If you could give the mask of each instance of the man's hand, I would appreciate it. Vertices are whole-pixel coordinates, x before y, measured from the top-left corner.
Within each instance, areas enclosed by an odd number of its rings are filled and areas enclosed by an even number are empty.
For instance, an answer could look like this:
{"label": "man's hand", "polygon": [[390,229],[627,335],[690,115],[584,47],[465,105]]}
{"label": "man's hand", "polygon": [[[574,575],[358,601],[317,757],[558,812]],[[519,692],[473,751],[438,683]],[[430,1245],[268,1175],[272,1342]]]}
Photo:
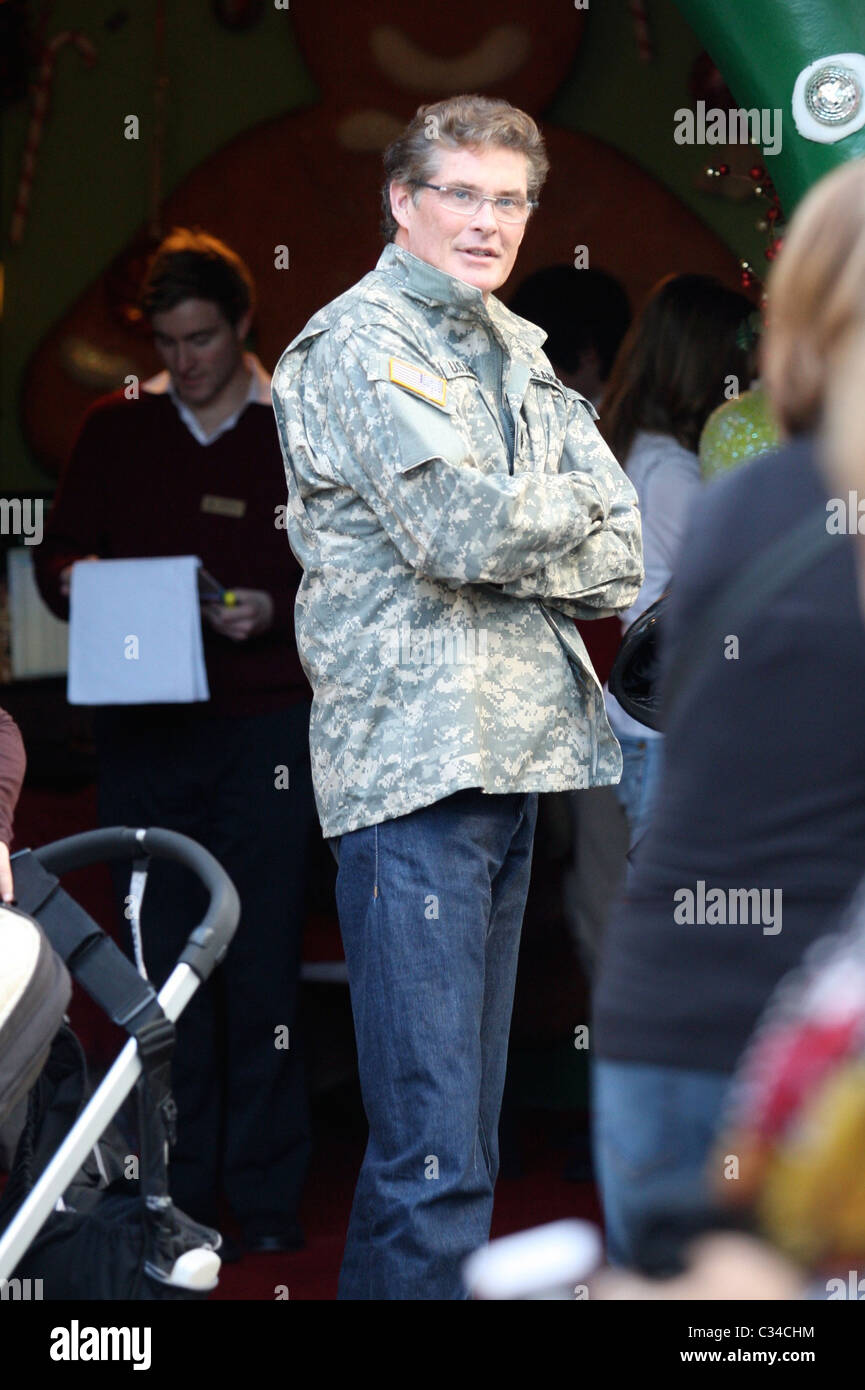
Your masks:
{"label": "man's hand", "polygon": [[99,556],[95,554],[90,554],[67,566],[60,572],[59,577],[60,593],[64,598],[68,598],[70,592],[71,574],[74,564],[100,560]]}
{"label": "man's hand", "polygon": [[234,641],[241,642],[267,631],[273,623],[274,606],[271,596],[265,591],[238,588],[233,590],[236,601],[233,606],[211,603],[202,604],[202,612],[205,619],[215,631]]}
{"label": "man's hand", "polygon": [[13,901],[14,895],[13,877],[11,869],[9,849],[7,844],[0,842],[0,899],[7,903]]}

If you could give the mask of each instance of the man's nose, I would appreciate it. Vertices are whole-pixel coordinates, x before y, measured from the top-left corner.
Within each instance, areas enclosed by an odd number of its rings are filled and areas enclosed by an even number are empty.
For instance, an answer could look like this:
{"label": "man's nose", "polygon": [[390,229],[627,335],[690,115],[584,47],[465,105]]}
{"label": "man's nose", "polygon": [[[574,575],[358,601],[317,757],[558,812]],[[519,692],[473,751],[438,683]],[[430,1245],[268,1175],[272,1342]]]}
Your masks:
{"label": "man's nose", "polygon": [[177,346],[175,359],[176,365],[176,369],[179,375],[186,375],[192,363],[193,353],[192,349],[187,345],[181,343]]}
{"label": "man's nose", "polygon": [[493,230],[497,230],[498,224],[493,209],[493,204],[485,199],[480,206],[472,218],[472,225],[486,231]]}

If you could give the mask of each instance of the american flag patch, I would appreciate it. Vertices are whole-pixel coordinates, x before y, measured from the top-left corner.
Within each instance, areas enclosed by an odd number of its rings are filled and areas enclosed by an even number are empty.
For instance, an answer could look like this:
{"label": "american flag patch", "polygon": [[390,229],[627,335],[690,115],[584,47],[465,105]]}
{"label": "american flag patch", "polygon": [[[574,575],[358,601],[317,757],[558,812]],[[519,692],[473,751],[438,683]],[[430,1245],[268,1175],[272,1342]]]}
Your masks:
{"label": "american flag patch", "polygon": [[389,360],[389,379],[396,384],[404,387],[439,405],[445,405],[446,379],[391,356]]}

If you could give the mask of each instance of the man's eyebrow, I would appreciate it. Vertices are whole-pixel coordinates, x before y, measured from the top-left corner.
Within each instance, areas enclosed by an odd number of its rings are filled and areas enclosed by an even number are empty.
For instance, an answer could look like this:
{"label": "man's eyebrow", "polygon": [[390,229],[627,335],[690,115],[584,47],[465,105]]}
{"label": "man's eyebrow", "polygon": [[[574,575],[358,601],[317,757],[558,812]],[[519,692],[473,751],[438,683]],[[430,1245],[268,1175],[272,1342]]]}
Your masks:
{"label": "man's eyebrow", "polygon": [[216,331],[216,325],[210,325],[205,327],[199,328],[183,335],[173,335],[154,329],[154,337],[167,338],[174,340],[181,341],[194,337],[199,336],[204,333],[210,333]]}
{"label": "man's eyebrow", "polygon": [[[458,181],[444,186],[457,188],[480,195],[484,192],[475,186]],[[504,197],[525,197],[527,196],[522,189],[506,189],[489,196]]]}

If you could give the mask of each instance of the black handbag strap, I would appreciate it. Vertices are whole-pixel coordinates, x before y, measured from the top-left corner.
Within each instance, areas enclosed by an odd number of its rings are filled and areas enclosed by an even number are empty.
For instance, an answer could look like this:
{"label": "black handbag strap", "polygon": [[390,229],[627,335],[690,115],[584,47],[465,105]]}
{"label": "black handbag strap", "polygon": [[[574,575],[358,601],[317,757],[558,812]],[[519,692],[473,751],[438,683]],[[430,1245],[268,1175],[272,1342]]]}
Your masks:
{"label": "black handbag strap", "polygon": [[825,503],[788,531],[784,533],[757,556],[721,590],[709,607],[697,616],[690,639],[685,633],[662,685],[663,727],[667,727],[672,708],[690,679],[716,647],[718,632],[735,624],[737,633],[766,607],[773,598],[826,554],[839,537],[828,531]]}

